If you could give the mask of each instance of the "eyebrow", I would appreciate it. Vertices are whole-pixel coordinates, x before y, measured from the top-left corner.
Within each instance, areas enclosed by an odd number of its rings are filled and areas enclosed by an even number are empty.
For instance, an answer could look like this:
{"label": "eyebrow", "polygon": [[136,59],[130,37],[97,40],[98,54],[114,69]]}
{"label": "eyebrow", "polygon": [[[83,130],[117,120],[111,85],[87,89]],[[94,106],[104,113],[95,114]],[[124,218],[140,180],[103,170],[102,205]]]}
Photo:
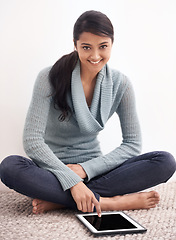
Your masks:
{"label": "eyebrow", "polygon": [[[85,45],[90,46],[92,45],[88,43],[81,43],[81,45]],[[103,42],[99,44],[97,45],[101,45],[109,43],[110,42]]]}

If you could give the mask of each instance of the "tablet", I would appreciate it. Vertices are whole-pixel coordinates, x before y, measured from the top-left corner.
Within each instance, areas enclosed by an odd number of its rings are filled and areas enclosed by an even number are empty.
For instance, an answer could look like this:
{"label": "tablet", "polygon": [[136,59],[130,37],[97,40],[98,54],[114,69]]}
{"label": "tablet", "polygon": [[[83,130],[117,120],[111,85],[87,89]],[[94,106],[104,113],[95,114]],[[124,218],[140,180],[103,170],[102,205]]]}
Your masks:
{"label": "tablet", "polygon": [[112,212],[102,212],[102,216],[98,217],[97,213],[93,213],[79,214],[76,215],[79,220],[94,234],[98,235],[105,234],[119,234],[138,233],[142,233],[148,230],[138,223],[133,219],[123,212],[121,211],[114,211]]}

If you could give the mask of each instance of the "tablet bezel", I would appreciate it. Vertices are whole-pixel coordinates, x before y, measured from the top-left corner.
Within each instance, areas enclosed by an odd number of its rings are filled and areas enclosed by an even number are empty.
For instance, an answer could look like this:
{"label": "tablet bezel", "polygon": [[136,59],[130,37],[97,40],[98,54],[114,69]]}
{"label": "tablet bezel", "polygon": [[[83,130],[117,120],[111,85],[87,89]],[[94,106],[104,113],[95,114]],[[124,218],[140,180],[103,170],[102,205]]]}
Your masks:
{"label": "tablet bezel", "polygon": [[94,216],[98,214],[96,213],[90,213],[80,214],[76,214],[76,217],[89,229],[92,233],[97,235],[108,234],[120,234],[137,233],[143,233],[147,231],[147,229],[137,222],[132,218],[125,213],[121,211],[115,211],[111,212],[102,212],[102,215],[106,215],[119,214],[126,219],[136,227],[137,228],[126,229],[108,230],[103,230],[99,231],[91,225],[92,224],[88,222],[84,216]]}

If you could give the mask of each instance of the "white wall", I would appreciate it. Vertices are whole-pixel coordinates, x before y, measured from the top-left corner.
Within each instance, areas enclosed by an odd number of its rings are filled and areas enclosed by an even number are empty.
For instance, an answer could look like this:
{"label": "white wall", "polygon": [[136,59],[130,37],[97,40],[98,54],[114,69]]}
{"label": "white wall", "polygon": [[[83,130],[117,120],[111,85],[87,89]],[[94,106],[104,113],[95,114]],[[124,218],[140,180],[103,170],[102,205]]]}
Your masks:
{"label": "white wall", "polygon": [[[74,23],[82,12],[93,9],[103,11],[111,20],[115,29],[115,39],[112,57],[109,64],[113,67],[118,69],[130,77],[136,93],[137,107],[143,135],[143,152],[158,150],[163,150],[170,151],[176,158],[176,149],[175,145],[176,131],[176,58],[176,29],[175,25],[176,19],[176,0],[109,0],[90,0],[85,2],[81,0],[74,1],[70,0],[0,0],[0,106],[1,111],[0,118],[0,161],[6,156],[10,154],[24,154],[22,146],[22,134],[25,117],[31,97],[33,86],[36,76],[41,69],[52,64],[65,53],[69,53],[73,50],[72,31]],[[104,154],[120,144],[121,138],[117,117],[113,117],[107,125],[107,128],[99,135],[102,142],[102,149]]]}

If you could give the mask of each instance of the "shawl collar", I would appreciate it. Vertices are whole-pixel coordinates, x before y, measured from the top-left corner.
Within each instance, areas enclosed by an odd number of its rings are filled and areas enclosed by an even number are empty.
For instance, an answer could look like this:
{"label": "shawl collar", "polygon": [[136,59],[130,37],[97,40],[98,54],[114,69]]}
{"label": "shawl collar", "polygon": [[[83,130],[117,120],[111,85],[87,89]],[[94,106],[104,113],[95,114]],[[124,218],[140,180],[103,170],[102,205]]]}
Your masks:
{"label": "shawl collar", "polygon": [[74,110],[77,122],[82,133],[96,133],[102,130],[109,117],[110,112],[112,104],[112,80],[110,72],[108,66],[106,65],[102,68],[97,77],[94,93],[90,109],[88,108],[80,75],[80,64],[79,60],[76,66],[72,73],[71,86],[71,92]]}

